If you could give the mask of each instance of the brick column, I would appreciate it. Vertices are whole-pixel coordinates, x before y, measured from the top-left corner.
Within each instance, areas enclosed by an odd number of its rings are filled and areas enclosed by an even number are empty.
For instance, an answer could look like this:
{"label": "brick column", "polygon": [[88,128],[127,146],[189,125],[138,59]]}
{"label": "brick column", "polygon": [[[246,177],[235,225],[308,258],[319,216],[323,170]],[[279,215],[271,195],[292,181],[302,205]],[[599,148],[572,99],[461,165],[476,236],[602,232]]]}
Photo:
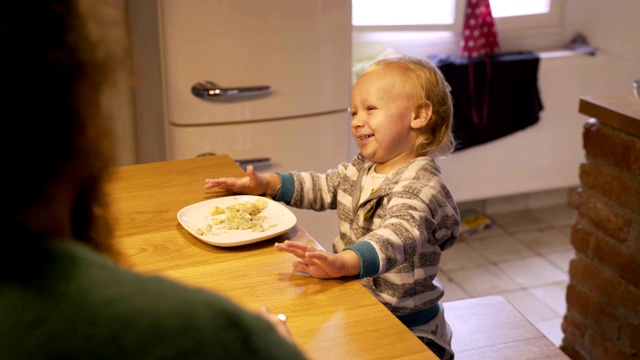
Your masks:
{"label": "brick column", "polygon": [[566,294],[567,310],[562,323],[564,337],[561,349],[573,359],[640,359],[640,99],[635,98],[629,90],[629,94],[583,98],[580,102],[580,113],[593,117],[586,122],[583,131],[583,144],[585,152],[585,162],[579,165],[580,184],[576,205],[578,215],[571,233],[571,241],[577,255],[570,263],[569,272],[570,279]]}

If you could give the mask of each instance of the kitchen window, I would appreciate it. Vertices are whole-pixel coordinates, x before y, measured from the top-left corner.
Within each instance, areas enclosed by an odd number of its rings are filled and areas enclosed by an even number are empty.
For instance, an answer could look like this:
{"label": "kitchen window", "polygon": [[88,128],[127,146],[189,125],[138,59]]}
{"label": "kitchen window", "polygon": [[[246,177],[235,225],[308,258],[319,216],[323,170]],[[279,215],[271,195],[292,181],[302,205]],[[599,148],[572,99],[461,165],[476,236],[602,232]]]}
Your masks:
{"label": "kitchen window", "polygon": [[[459,32],[462,28],[466,0],[352,0],[352,23],[356,32],[379,31],[446,31]],[[495,19],[497,28],[500,33],[509,33],[547,31],[552,28],[559,28],[561,24],[561,16],[562,0],[529,0],[525,1],[503,0],[490,0],[491,10]]]}

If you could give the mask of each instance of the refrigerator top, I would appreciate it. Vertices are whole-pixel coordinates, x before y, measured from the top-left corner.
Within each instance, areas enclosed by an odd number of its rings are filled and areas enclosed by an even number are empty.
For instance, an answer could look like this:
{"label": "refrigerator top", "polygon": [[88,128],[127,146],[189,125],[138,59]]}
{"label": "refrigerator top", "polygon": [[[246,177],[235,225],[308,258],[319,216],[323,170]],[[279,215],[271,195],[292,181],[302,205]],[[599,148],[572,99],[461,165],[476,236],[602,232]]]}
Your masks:
{"label": "refrigerator top", "polygon": [[348,108],[351,79],[351,2],[342,0],[256,0],[248,1],[194,0],[182,1],[164,0],[160,3],[159,15],[166,121],[172,125],[184,126],[231,123],[287,118],[342,111]]}

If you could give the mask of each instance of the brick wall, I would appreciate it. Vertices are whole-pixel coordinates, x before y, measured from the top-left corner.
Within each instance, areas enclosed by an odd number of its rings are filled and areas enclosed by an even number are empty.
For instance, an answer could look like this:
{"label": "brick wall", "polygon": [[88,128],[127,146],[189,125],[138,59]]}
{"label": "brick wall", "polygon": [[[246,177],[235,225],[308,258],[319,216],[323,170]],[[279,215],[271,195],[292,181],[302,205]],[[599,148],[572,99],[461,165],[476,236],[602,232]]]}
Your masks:
{"label": "brick wall", "polygon": [[[596,112],[602,118],[588,120],[583,129],[583,143],[586,161],[578,166],[581,184],[576,197],[577,219],[572,229],[571,240],[576,252],[575,258],[570,262],[569,273],[570,278],[566,296],[567,308],[562,325],[564,336],[561,348],[571,359],[608,359],[640,359],[640,135],[640,119],[628,118],[630,122],[620,128],[618,121],[608,121],[609,114]],[[627,130],[630,123],[632,127],[631,134]],[[640,112],[640,101],[636,105]]]}

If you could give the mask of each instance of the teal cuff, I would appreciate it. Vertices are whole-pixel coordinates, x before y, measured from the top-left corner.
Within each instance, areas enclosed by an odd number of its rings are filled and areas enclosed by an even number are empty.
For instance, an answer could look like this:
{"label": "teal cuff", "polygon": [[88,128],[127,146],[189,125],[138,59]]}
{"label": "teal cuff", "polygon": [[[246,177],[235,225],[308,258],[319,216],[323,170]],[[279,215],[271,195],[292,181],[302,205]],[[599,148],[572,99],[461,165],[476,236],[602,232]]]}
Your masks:
{"label": "teal cuff", "polygon": [[427,323],[436,317],[440,311],[440,307],[438,303],[435,305],[427,309],[410,314],[399,316],[397,316],[402,323],[409,328],[416,327]]}
{"label": "teal cuff", "polygon": [[292,174],[288,173],[279,173],[275,172],[280,178],[281,184],[277,194],[274,200],[279,202],[283,202],[288,205],[290,204],[294,194],[295,188],[295,182]]}
{"label": "teal cuff", "polygon": [[377,252],[374,247],[370,242],[366,241],[362,241],[357,243],[352,246],[346,246],[343,250],[350,250],[355,251],[360,259],[361,267],[361,271],[357,278],[364,278],[376,275],[379,271],[380,267],[380,263],[379,258]]}

